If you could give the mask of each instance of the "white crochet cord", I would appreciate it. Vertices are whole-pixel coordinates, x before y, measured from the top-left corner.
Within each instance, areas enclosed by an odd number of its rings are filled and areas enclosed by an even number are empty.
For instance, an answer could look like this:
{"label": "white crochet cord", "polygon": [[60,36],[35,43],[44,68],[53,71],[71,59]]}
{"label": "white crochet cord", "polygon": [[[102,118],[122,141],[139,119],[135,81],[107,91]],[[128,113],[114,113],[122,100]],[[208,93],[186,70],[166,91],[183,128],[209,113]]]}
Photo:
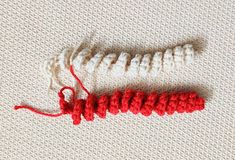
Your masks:
{"label": "white crochet cord", "polygon": [[73,48],[65,48],[60,54],[56,55],[45,62],[43,66],[43,70],[46,76],[48,76],[50,80],[49,87],[51,90],[52,82],[56,82],[59,86],[63,85],[58,77],[58,71],[63,70],[68,70],[70,65],[73,64],[75,68],[80,69],[85,69],[88,73],[92,74],[98,70],[102,70],[102,72],[110,72],[116,76],[121,76],[126,73],[130,73],[134,76],[146,76],[149,74],[154,75],[158,75],[160,71],[169,71],[179,67],[183,65],[187,65],[192,63],[195,55],[195,51],[192,44],[186,44],[182,46],[177,46],[172,49],[170,48],[165,50],[165,52],[157,52],[152,55],[148,53],[143,55],[137,53],[133,58],[129,53],[121,52],[119,56],[117,54],[111,53],[105,54],[105,52],[101,51],[92,56],[92,48],[87,48],[81,49],[80,46]]}

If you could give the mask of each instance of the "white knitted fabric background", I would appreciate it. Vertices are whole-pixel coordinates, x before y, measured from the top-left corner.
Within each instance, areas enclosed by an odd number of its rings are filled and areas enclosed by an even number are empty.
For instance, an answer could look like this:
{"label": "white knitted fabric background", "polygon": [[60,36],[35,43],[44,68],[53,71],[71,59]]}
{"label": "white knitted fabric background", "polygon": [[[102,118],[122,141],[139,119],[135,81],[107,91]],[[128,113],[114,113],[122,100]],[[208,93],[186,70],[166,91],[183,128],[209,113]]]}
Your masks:
{"label": "white knitted fabric background", "polygon": [[[6,160],[53,159],[57,160],[72,159],[154,159],[211,159],[215,160],[226,159],[234,159],[234,96],[234,64],[235,58],[234,37],[235,33],[234,14],[235,2],[231,0],[216,0],[192,1],[182,0],[166,1],[162,0],[138,1],[133,0],[91,1],[72,1],[52,0],[48,1],[12,0],[0,0],[0,70],[1,74],[0,83],[0,160]],[[171,72],[160,73],[158,77],[134,78],[117,78],[102,74],[91,76],[85,74],[81,76],[82,80],[89,90],[97,93],[110,92],[115,88],[124,88],[128,85],[147,91],[153,90],[194,89],[207,99],[205,110],[189,114],[177,114],[161,117],[154,113],[148,118],[139,115],[127,114],[109,115],[103,120],[97,117],[94,122],[87,122],[83,120],[80,125],[74,126],[69,116],[64,116],[57,118],[43,117],[24,110],[14,111],[12,106],[26,103],[41,109],[58,112],[59,107],[56,92],[47,93],[48,82],[39,70],[39,66],[49,57],[61,51],[64,47],[73,46],[93,34],[93,40],[109,48],[114,51],[149,52],[187,42],[192,42],[200,53],[193,64]]]}

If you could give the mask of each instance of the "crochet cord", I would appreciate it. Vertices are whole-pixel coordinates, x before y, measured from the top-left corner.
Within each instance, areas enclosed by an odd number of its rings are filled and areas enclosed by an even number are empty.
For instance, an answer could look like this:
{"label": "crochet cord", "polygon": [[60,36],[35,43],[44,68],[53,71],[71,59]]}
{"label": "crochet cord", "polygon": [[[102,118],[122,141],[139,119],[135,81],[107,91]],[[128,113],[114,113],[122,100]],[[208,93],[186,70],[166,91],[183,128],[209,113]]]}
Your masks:
{"label": "crochet cord", "polygon": [[57,71],[67,70],[73,64],[76,68],[87,71],[88,73],[92,74],[99,70],[103,72],[110,72],[114,76],[120,77],[126,74],[132,73],[130,74],[135,77],[138,76],[144,77],[149,74],[153,76],[158,76],[161,71],[166,71],[173,70],[182,66],[183,65],[187,65],[192,63],[195,57],[196,53],[194,49],[192,44],[185,44],[185,45],[167,49],[163,52],[156,52],[153,54],[148,53],[143,55],[141,54],[137,54],[133,58],[130,53],[122,52],[118,55],[113,53],[106,53],[102,50],[100,50],[96,53],[92,54],[92,48],[83,48],[80,46],[73,48],[66,48],[58,55],[56,55],[52,58],[48,59],[45,63],[42,71],[50,78],[50,85],[49,89],[52,89],[52,82],[59,86],[63,86],[58,76],[59,72]]}
{"label": "crochet cord", "polygon": [[[60,116],[64,114],[70,114],[74,124],[76,125],[80,124],[82,115],[88,121],[94,121],[94,114],[96,114],[101,118],[106,118],[106,112],[108,111],[112,114],[117,115],[120,111],[125,114],[128,110],[134,114],[140,113],[145,116],[150,116],[154,110],[159,116],[163,116],[166,112],[166,114],[171,115],[176,112],[181,113],[185,112],[190,113],[196,111],[200,111],[204,109],[205,101],[204,99],[200,97],[194,92],[175,92],[169,93],[165,92],[160,94],[154,92],[147,94],[141,91],[136,91],[129,89],[127,89],[123,92],[117,90],[113,92],[113,94],[109,96],[107,95],[102,95],[98,98],[87,90],[82,83],[79,78],[75,75],[74,70],[72,64],[70,67],[70,71],[73,76],[79,84],[80,86],[88,95],[86,99],[75,99],[76,93],[74,88],[68,86],[62,87],[58,94],[59,98],[60,111],[62,112],[55,114],[45,113],[34,108],[29,106],[15,106],[15,109],[27,109],[38,114],[51,117],[56,117]],[[69,102],[66,101],[63,92],[65,90],[70,90],[72,93],[71,98]]]}

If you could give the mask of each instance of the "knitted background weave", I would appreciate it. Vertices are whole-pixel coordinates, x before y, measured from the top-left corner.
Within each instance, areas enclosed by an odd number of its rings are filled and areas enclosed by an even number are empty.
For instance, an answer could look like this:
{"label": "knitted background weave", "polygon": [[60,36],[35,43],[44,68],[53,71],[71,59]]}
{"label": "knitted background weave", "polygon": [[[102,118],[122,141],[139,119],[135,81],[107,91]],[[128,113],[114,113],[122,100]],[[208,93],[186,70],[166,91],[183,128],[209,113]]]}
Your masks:
{"label": "knitted background weave", "polygon": [[[0,7],[0,91],[1,95],[0,106],[0,159],[20,160],[33,159],[47,160],[80,159],[161,159],[234,159],[233,149],[234,115],[234,25],[234,0],[219,0],[189,1],[185,0],[163,1],[116,0],[108,1],[102,0],[86,1],[88,0],[74,1],[53,0],[49,1],[11,0],[0,0]],[[26,112],[14,111],[13,106],[22,102],[28,105],[35,106],[44,111],[58,111],[57,89],[48,93],[48,82],[39,70],[39,66],[50,56],[61,51],[64,47],[75,46],[85,38],[92,35],[94,41],[106,47],[113,52],[125,51],[129,53],[151,53],[158,49],[163,49],[180,44],[191,43],[199,50],[200,54],[193,64],[170,72],[165,72],[156,77],[151,76],[134,78],[128,77],[115,77],[99,72],[92,76],[75,69],[81,80],[90,92],[100,95],[104,93],[110,93],[117,88],[121,90],[128,87],[146,92],[161,91],[183,90],[187,91],[194,90],[201,96],[206,98],[206,108],[201,112],[195,112],[191,114],[175,114],[171,116],[160,117],[155,113],[147,118],[129,113],[112,116],[107,113],[106,119],[97,118],[91,123],[87,122],[77,126],[72,125],[70,117],[64,116],[57,118],[47,118]],[[66,71],[60,75],[68,86],[73,84],[71,75]],[[81,97],[87,96],[82,91]]]}

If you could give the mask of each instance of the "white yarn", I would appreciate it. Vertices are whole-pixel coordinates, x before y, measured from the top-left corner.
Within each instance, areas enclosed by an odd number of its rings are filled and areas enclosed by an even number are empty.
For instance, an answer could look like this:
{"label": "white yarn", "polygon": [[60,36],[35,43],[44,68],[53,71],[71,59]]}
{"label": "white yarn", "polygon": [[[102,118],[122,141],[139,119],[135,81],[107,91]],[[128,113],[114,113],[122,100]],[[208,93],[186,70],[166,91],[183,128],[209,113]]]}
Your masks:
{"label": "white yarn", "polygon": [[153,57],[152,62],[151,74],[155,76],[157,76],[160,71],[162,70],[163,62],[163,53],[161,52],[156,52]]}
{"label": "white yarn", "polygon": [[167,49],[164,54],[163,57],[163,69],[167,71],[168,71],[174,68],[175,62],[174,64],[173,50],[171,49]]}
{"label": "white yarn", "polygon": [[100,64],[105,54],[105,53],[101,51],[102,52],[98,52],[98,53],[93,56],[95,57],[93,57],[87,62],[86,69],[89,73],[93,73]]}
{"label": "white yarn", "polygon": [[107,55],[106,55],[100,63],[101,64],[97,66],[104,71],[105,72],[106,72],[112,68],[112,64],[115,63],[116,59],[117,59],[117,55],[115,53],[111,53]]}
{"label": "white yarn", "polygon": [[40,68],[40,69],[48,79],[49,80],[48,91],[52,89],[53,82],[56,82],[57,85],[61,86],[63,85],[61,81],[59,80],[58,75],[58,70],[60,65],[59,64],[59,55],[55,55],[55,56],[51,58],[47,61],[44,62]]}
{"label": "white yarn", "polygon": [[143,57],[139,67],[139,71],[140,75],[145,76],[146,76],[150,69],[151,65],[150,66],[151,60],[151,55],[149,54],[145,54]]}
{"label": "white yarn", "polygon": [[62,51],[58,58],[60,67],[62,68],[60,69],[68,69],[69,67],[71,54],[72,55],[75,51],[77,51],[72,48],[66,48],[63,50]]}
{"label": "white yarn", "polygon": [[184,64],[184,49],[180,46],[178,46],[174,48],[174,61],[175,65],[177,68]]}
{"label": "white yarn", "polygon": [[123,52],[122,52],[118,58],[115,64],[113,64],[112,69],[112,73],[117,76],[123,75],[127,70],[128,64],[129,60],[130,62],[130,56],[131,58],[130,54]]}
{"label": "white yarn", "polygon": [[187,65],[193,62],[194,58],[195,52],[193,48],[193,45],[189,44],[184,45],[183,47],[185,51],[185,60],[184,60],[186,64]]}
{"label": "white yarn", "polygon": [[91,49],[87,48],[84,49],[80,52],[78,54],[74,59],[72,62],[73,65],[76,66],[77,69],[80,69],[88,62],[92,55],[91,54]]}
{"label": "white yarn", "polygon": [[187,65],[193,62],[195,52],[191,44],[186,44],[183,46],[177,46],[173,49],[167,49],[164,53],[160,52],[156,52],[153,56],[150,54],[143,54],[145,55],[136,54],[132,59],[130,54],[123,52],[118,56],[113,53],[108,53],[106,56],[105,53],[101,51],[97,53],[92,57],[92,50],[89,48],[85,48],[79,51],[80,46],[73,48],[67,48],[62,51],[60,55],[56,55],[55,57],[50,59],[44,64],[44,68],[45,74],[49,76],[51,81],[50,86],[53,80],[59,85],[63,85],[58,78],[57,70],[65,69],[69,69],[69,65],[73,64],[75,68],[80,69],[84,69],[90,74],[94,73],[98,69],[103,71],[101,72],[106,72],[111,71],[112,74],[116,76],[124,75],[127,72],[131,73],[131,75],[137,76],[137,75],[141,76],[145,76],[149,73],[155,76],[161,71],[168,71],[179,67],[186,64]]}
{"label": "white yarn", "polygon": [[136,54],[134,58],[132,60],[131,58],[130,67],[129,65],[128,71],[134,75],[138,75],[139,71],[139,68],[141,61],[142,56],[140,54]]}

